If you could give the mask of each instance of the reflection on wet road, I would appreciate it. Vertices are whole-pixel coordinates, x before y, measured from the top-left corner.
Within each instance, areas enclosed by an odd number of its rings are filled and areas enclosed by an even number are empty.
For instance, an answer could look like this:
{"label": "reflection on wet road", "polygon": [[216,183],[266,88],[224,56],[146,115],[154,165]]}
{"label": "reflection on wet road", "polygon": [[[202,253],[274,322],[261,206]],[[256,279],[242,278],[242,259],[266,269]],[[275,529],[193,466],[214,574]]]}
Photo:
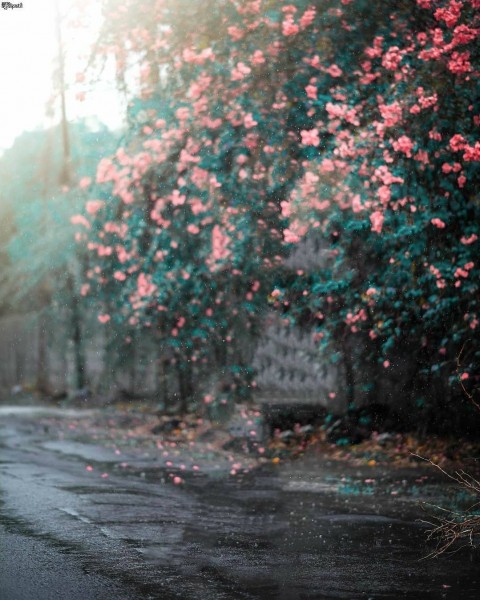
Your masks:
{"label": "reflection on wet road", "polygon": [[[84,447],[73,453],[71,445],[51,444],[32,418],[11,415],[2,417],[0,478],[3,523],[15,547],[21,535],[25,542],[16,549],[35,570],[35,550],[28,550],[28,544],[48,545],[56,553],[68,554],[63,569],[76,582],[75,569],[83,569],[101,579],[92,583],[90,595],[82,598],[104,598],[106,578],[111,578],[120,591],[111,598],[207,599],[250,598],[297,600],[331,598],[394,598],[428,599],[447,598],[478,599],[480,592],[480,572],[477,555],[467,550],[433,561],[420,560],[426,553],[423,528],[415,519],[423,515],[416,504],[380,494],[340,494],[334,484],[338,475],[333,468],[304,459],[278,468],[264,467],[242,478],[198,476],[187,478],[182,486],[173,486],[160,468],[151,472],[111,470],[108,477],[94,476],[85,469]],[[110,464],[104,455],[93,465],[98,472]],[[14,596],[3,590],[2,600],[15,600],[26,596]],[[62,598],[60,591],[50,597]]]}

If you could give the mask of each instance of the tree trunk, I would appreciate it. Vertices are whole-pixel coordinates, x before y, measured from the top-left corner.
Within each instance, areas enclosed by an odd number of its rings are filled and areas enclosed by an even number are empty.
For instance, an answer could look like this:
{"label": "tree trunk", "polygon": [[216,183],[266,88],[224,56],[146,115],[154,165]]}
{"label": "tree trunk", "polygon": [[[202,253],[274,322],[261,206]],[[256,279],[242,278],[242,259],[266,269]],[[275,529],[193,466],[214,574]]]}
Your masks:
{"label": "tree trunk", "polygon": [[355,393],[354,388],[355,384],[353,364],[352,357],[349,349],[345,343],[343,349],[344,364],[345,370],[346,390],[347,410],[354,403],[355,397]]}
{"label": "tree trunk", "polygon": [[169,363],[168,359],[161,356],[157,360],[158,368],[158,393],[161,401],[164,407],[165,412],[167,410],[169,401],[168,396],[168,386],[167,367]]}
{"label": "tree trunk", "polygon": [[136,367],[137,357],[137,337],[134,335],[132,338],[130,346],[130,357],[129,355],[130,363],[130,380],[129,385],[130,389],[130,393],[134,398],[136,393],[137,377],[137,371]]}
{"label": "tree trunk", "polygon": [[177,362],[177,371],[179,387],[180,407],[180,411],[183,415],[188,413],[188,403],[192,396],[193,387],[192,385],[191,374],[192,376],[190,365],[185,363],[181,364]]}
{"label": "tree trunk", "polygon": [[73,336],[74,351],[75,371],[75,385],[77,390],[84,389],[86,385],[86,375],[85,360],[83,338],[81,330],[81,318],[78,298],[74,290],[72,290],[72,314]]}
{"label": "tree trunk", "polygon": [[42,394],[48,395],[50,390],[49,382],[48,363],[48,351],[47,344],[48,346],[47,329],[47,317],[43,309],[39,316],[38,329],[37,363],[36,389]]}

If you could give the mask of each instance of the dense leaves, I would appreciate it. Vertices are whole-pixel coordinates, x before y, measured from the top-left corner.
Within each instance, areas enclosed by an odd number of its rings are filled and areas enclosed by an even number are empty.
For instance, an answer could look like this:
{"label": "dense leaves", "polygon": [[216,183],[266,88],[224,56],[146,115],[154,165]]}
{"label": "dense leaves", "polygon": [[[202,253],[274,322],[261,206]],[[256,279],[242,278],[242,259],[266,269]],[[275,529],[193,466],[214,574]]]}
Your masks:
{"label": "dense leaves", "polygon": [[[475,336],[479,323],[478,226],[479,218],[478,185],[480,172],[479,1],[401,1],[390,4],[359,0],[304,2],[209,0],[198,4],[152,0],[142,4],[105,2],[105,23],[98,54],[115,56],[119,83],[131,93],[129,138],[113,157],[101,160],[85,213],[73,219],[79,227],[78,239],[89,248],[91,267],[84,293],[101,300],[100,323],[155,332],[159,345],[177,367],[184,397],[193,394],[195,377],[216,370],[226,374],[228,387],[244,389],[250,378],[251,349],[266,312],[273,307],[282,311],[285,322],[311,327],[324,360],[340,351],[347,364],[348,400],[354,400],[359,381],[374,394],[379,368],[383,373],[410,358],[401,385],[421,404],[421,387],[433,389],[432,380],[475,380],[479,351]],[[314,238],[318,255],[309,268],[292,267],[291,253],[299,259],[307,240]],[[458,374],[455,360],[464,342],[469,346]]]}

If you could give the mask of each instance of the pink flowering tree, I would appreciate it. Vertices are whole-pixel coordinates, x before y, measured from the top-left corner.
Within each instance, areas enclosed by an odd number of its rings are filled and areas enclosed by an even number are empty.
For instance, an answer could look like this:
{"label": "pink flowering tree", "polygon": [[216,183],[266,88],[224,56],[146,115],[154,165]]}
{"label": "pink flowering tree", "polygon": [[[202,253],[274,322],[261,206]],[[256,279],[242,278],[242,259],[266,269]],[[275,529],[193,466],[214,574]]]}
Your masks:
{"label": "pink flowering tree", "polygon": [[[445,382],[458,392],[456,357],[467,339],[470,356],[465,360],[462,380],[478,380],[479,346],[473,341],[479,324],[478,215],[478,184],[480,173],[479,53],[480,9],[479,2],[432,2],[420,0],[405,13],[401,7],[391,11],[389,24],[377,28],[353,68],[345,48],[340,48],[335,59],[337,83],[319,103],[318,84],[305,90],[311,106],[312,126],[301,138],[304,145],[317,145],[316,132],[321,118],[326,148],[304,164],[305,172],[283,209],[298,229],[317,230],[322,237],[331,241],[331,260],[322,269],[289,283],[285,297],[297,318],[308,310],[320,341],[326,348],[339,343],[345,355],[354,343],[357,373],[362,373],[361,364],[368,365],[371,395],[375,397],[377,379],[401,367],[402,355],[408,354],[413,367],[403,376],[400,389],[412,399],[429,420],[445,398]],[[342,25],[355,31],[355,24],[349,20]]]}
{"label": "pink flowering tree", "polygon": [[[239,385],[248,384],[250,350],[265,313],[273,304],[292,323],[311,326],[324,356],[341,352],[349,364],[349,399],[354,400],[355,375],[367,364],[376,366],[370,375],[372,392],[378,368],[385,375],[395,370],[399,347],[415,359],[406,390],[413,400],[425,402],[420,389],[435,380],[455,382],[455,352],[478,328],[478,260],[479,98],[478,85],[480,21],[478,0],[399,2],[386,10],[383,3],[360,0],[330,0],[319,7],[303,0],[282,2],[218,0],[197,4],[165,1],[105,3],[106,25],[98,51],[115,56],[120,84],[137,77],[129,112],[130,134],[124,147],[100,163],[96,180],[79,235],[91,252],[90,292],[104,304],[98,319],[108,327],[112,320],[154,330],[163,344],[171,349],[187,397],[210,368],[235,371]],[[291,269],[284,260],[309,236],[319,237],[325,251],[315,269]],[[463,377],[474,380],[478,349],[473,343]],[[132,10],[140,26],[131,27]]]}

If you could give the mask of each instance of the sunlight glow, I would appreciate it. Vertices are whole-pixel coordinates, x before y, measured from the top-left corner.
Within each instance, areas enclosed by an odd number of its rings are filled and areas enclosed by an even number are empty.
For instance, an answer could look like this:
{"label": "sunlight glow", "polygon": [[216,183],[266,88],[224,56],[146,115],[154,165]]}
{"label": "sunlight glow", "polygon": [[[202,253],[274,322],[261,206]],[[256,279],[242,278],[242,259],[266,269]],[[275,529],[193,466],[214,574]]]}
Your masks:
{"label": "sunlight glow", "polygon": [[[58,114],[47,117],[46,110],[47,104],[53,93],[53,74],[56,67],[57,46],[55,30],[55,9],[54,0],[26,0],[21,8],[0,10],[0,99],[0,152],[10,146],[20,133],[40,127],[47,127],[58,121]],[[69,120],[94,115],[110,127],[117,128],[121,125],[121,106],[112,81],[108,79],[99,83],[86,97],[85,102],[79,102],[74,84],[76,72],[82,69],[85,59],[78,58],[81,54],[86,55],[86,50],[99,25],[99,11],[92,10],[88,30],[68,31],[64,41],[68,53],[65,68],[65,74],[68,87],[67,98],[67,113]],[[71,0],[57,0],[62,13],[72,5]]]}

